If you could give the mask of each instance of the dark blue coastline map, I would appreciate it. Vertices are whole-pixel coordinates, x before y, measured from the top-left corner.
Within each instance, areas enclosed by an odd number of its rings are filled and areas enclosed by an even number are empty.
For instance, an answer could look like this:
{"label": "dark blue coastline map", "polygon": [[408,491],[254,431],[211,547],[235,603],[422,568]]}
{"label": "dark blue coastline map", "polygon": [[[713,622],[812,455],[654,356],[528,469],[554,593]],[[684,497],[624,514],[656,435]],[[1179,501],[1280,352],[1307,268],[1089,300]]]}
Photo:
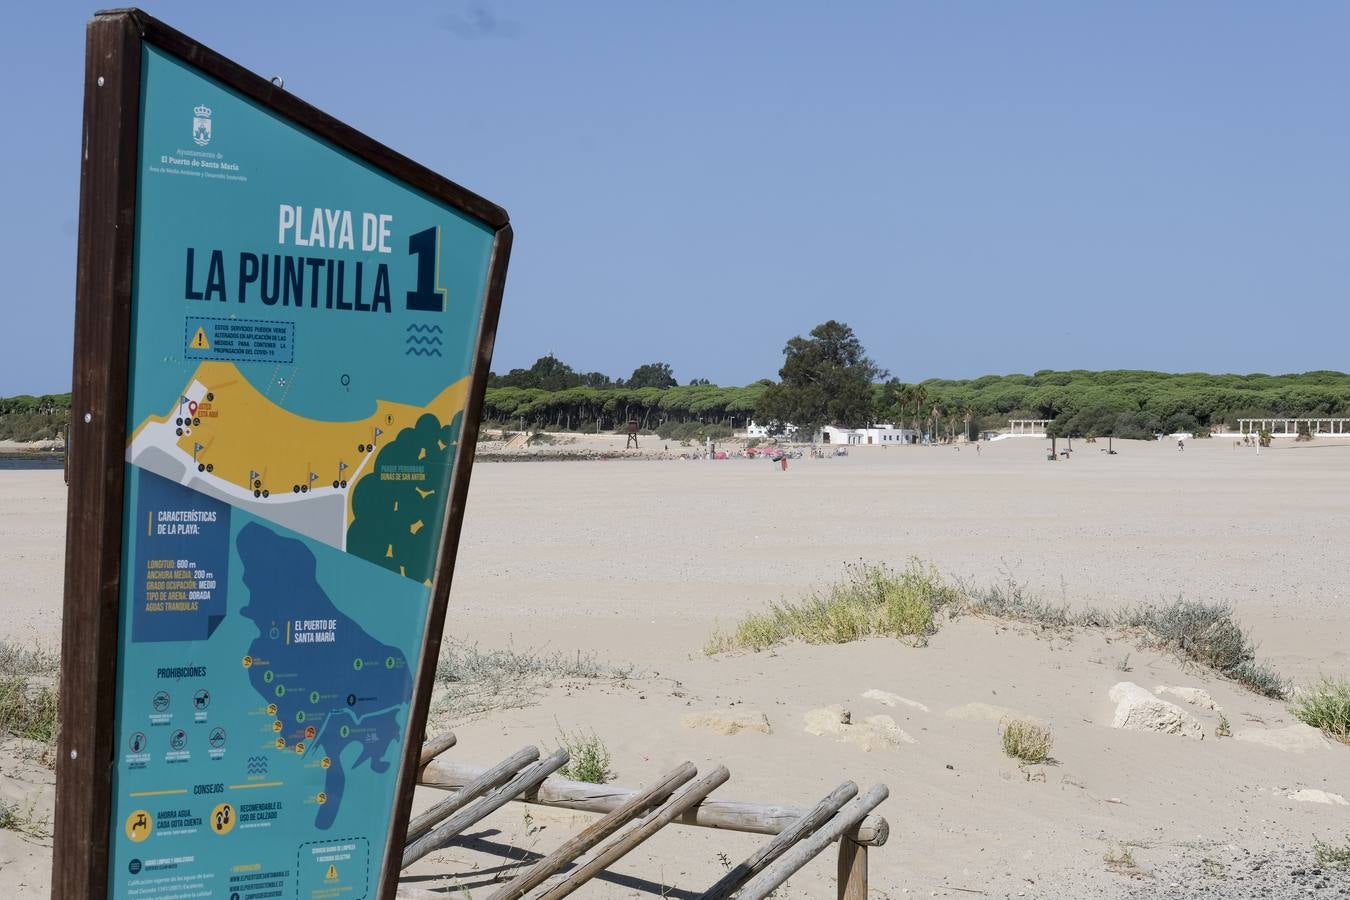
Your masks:
{"label": "dark blue coastline map", "polygon": [[[322,803],[316,808],[315,825],[322,830],[331,827],[341,807],[346,779],[342,754],[349,747],[358,748],[352,767],[367,765],[376,773],[386,772],[391,764],[390,747],[400,739],[399,714],[410,699],[412,682],[403,651],[373,639],[352,619],[338,611],[316,580],[314,556],[300,540],[281,537],[264,525],[252,523],[241,530],[236,541],[250,600],[241,612],[256,625],[260,636],[249,645],[249,681],[263,702],[277,709],[273,723],[278,749],[291,748],[300,759],[318,756],[325,774]],[[334,690],[331,671],[351,668],[341,690]]]}

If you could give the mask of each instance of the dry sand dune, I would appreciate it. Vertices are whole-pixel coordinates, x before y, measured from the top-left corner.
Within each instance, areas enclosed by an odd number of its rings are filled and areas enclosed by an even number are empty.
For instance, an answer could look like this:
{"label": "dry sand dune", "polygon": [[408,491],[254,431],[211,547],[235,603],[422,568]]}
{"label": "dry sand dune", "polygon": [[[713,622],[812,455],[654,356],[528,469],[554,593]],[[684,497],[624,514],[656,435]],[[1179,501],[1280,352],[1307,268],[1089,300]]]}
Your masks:
{"label": "dry sand dune", "polygon": [[[949,574],[983,582],[1011,574],[1048,599],[1109,607],[1177,596],[1232,604],[1278,669],[1296,679],[1350,671],[1350,563],[1350,443],[1278,446],[1259,455],[1221,439],[1192,442],[1183,454],[1168,444],[1117,442],[1117,457],[1078,443],[1073,461],[1049,464],[1039,439],[968,448],[857,448],[848,458],[794,461],[786,473],[765,462],[541,462],[476,466],[452,600],[451,633],[482,646],[586,651],[646,673],[623,681],[564,680],[544,690],[538,704],[456,723],[458,758],[485,766],[527,743],[556,744],[559,730],[596,732],[610,747],[618,782],[639,785],[682,760],[728,764],[733,780],[719,796],[808,805],[844,778],[890,784],[891,843],[872,854],[874,895],[1080,897],[1197,891],[1194,896],[1250,896],[1269,883],[1298,896],[1312,841],[1350,834],[1350,809],[1317,792],[1350,798],[1350,747],[1326,743],[1295,722],[1283,706],[1124,638],[1093,630],[1047,631],[968,617],[947,623],[925,648],[883,639],[705,658],[699,649],[716,626],[834,579],[845,561],[931,560]],[[0,589],[5,597],[4,640],[53,644],[58,635],[64,511],[60,472],[0,473]],[[671,828],[624,862],[595,896],[661,895],[662,884],[701,890],[761,839],[722,832]],[[478,893],[502,862],[483,849],[548,852],[582,820],[558,811],[510,806],[476,831],[470,844],[433,854],[413,871],[425,886],[451,874]],[[1208,735],[1205,740],[1113,729],[1113,685],[1204,687],[1231,723],[1234,738],[1214,738],[1219,712],[1181,703]],[[0,885],[6,897],[44,897],[44,842],[0,832]],[[1022,768],[1001,753],[998,721],[1014,713],[1041,721],[1054,732],[1053,764]],[[806,732],[813,710],[846,707],[853,723],[889,715],[891,742]],[[0,770],[2,795],[50,804],[49,779],[38,766],[9,759]],[[689,714],[762,712],[770,731],[729,734],[684,724]],[[821,859],[790,883],[784,897],[832,897],[833,859]],[[1322,874],[1305,883],[1308,891],[1350,891],[1350,880]],[[1137,865],[1108,866],[1103,857],[1127,851]]]}
{"label": "dry sand dune", "polygon": [[1170,443],[1117,441],[1118,456],[1103,453],[1104,444],[1077,444],[1072,462],[1047,463],[1042,440],[1013,438],[981,448],[855,448],[849,458],[793,461],[785,474],[766,461],[545,463],[481,466],[474,473],[455,587],[455,626],[489,643],[528,633],[527,624],[546,614],[556,644],[647,655],[700,646],[713,624],[834,578],[849,560],[904,562],[911,555],[930,560],[948,574],[989,581],[1008,571],[1048,599],[1109,606],[1176,596],[1232,604],[1262,640],[1265,653],[1294,676],[1350,668],[1345,628],[1350,616],[1350,567],[1343,554],[1350,528],[1350,442],[1280,445],[1259,455],[1221,439],[1191,442],[1182,454]]}

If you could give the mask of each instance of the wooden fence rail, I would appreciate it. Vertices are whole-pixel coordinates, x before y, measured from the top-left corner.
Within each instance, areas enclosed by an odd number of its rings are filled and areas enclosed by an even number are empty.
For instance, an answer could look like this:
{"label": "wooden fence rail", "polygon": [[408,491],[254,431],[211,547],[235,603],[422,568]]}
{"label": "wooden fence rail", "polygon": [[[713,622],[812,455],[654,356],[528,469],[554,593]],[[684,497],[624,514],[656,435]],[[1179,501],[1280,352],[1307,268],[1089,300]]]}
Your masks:
{"label": "wooden fence rail", "polygon": [[[490,768],[475,767],[438,758],[456,742],[450,733],[424,743],[418,784],[451,793],[411,822],[402,867],[453,843],[461,832],[511,801],[598,813],[602,816],[497,889],[488,900],[520,900],[530,894],[542,900],[561,900],[668,825],[677,824],[775,836],[700,895],[700,900],[761,900],[832,844],[838,843],[838,899],[864,900],[868,889],[868,848],[884,845],[890,835],[887,820],[871,813],[889,796],[886,786],[877,784],[861,795],[854,782],[844,782],[811,809],[711,799],[709,795],[729,779],[729,772],[720,765],[696,781],[697,769],[686,762],[644,790],[580,782],[552,776],[569,758],[562,749],[540,762],[538,748],[528,747]],[[399,900],[444,900],[446,893],[401,885]]]}
{"label": "wooden fence rail", "polygon": [[596,820],[553,852],[492,895],[488,900],[517,900],[583,854],[654,806],[663,802],[678,788],[696,775],[697,769],[691,762],[685,762],[648,789],[630,800],[615,810]]}
{"label": "wooden fence rail", "polygon": [[[709,799],[683,816],[676,824],[770,835],[779,834],[808,812],[796,807]],[[549,777],[536,791],[518,798],[521,802],[567,809],[600,813],[610,812],[638,791],[633,788],[612,784],[600,785]],[[438,759],[423,768],[418,781],[419,785],[456,792],[484,771],[481,767]],[[887,821],[879,816],[869,816],[861,825],[858,841],[869,846],[882,846],[890,834]]]}

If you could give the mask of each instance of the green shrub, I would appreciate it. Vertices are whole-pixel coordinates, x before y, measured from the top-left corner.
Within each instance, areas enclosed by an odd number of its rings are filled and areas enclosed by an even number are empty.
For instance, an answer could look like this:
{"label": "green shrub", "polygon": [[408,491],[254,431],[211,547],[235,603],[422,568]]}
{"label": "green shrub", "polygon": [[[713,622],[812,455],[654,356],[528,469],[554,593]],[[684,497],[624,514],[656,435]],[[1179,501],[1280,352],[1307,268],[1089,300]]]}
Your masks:
{"label": "green shrub", "polygon": [[1344,846],[1329,845],[1316,838],[1314,845],[1314,857],[1317,864],[1325,868],[1339,868],[1350,867],[1350,838]]}
{"label": "green shrub", "polygon": [[562,746],[569,753],[569,762],[559,770],[559,774],[568,779],[596,784],[608,783],[614,777],[611,768],[611,756],[605,744],[593,731],[586,735],[579,731],[571,734],[561,733],[559,739]]}
{"label": "green shrub", "polygon": [[730,633],[717,633],[705,646],[704,653],[713,654],[734,649],[762,650],[793,639],[809,643],[844,643],[870,636],[892,636],[922,643],[936,631],[935,615],[941,608],[958,603],[960,593],[942,580],[936,569],[913,560],[905,570],[897,572],[886,566],[861,563],[846,565],[844,577],[822,593],[817,592],[796,603],[771,604],[768,613],[747,615]]}
{"label": "green shrub", "polygon": [[1145,605],[1126,610],[1114,617],[1114,624],[1143,629],[1149,633],[1153,643],[1213,669],[1258,693],[1277,699],[1287,696],[1287,683],[1268,665],[1256,661],[1254,643],[1233,617],[1231,607],[1179,599],[1167,605]]}
{"label": "green shrub", "polygon": [[1330,736],[1350,745],[1350,680],[1324,678],[1314,686],[1299,691],[1290,710],[1295,717],[1309,725],[1320,729]]}
{"label": "green shrub", "polygon": [[1047,728],[1026,720],[1011,720],[1001,726],[1002,745],[1005,754],[1022,762],[1034,764],[1047,762],[1053,742],[1053,736]]}
{"label": "green shrub", "polygon": [[69,420],[69,409],[55,413],[29,412],[20,412],[0,414],[0,440],[12,440],[20,442],[30,442],[57,438],[63,435]]}

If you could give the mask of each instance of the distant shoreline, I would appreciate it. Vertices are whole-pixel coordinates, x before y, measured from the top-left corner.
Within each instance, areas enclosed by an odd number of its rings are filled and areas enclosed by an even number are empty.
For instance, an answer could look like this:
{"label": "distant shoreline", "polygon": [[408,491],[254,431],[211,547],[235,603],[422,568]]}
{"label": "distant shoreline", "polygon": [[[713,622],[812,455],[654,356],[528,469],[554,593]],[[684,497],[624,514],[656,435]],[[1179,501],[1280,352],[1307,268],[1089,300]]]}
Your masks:
{"label": "distant shoreline", "polygon": [[61,457],[65,452],[65,441],[51,439],[37,441],[25,442],[9,440],[0,440],[0,458]]}

